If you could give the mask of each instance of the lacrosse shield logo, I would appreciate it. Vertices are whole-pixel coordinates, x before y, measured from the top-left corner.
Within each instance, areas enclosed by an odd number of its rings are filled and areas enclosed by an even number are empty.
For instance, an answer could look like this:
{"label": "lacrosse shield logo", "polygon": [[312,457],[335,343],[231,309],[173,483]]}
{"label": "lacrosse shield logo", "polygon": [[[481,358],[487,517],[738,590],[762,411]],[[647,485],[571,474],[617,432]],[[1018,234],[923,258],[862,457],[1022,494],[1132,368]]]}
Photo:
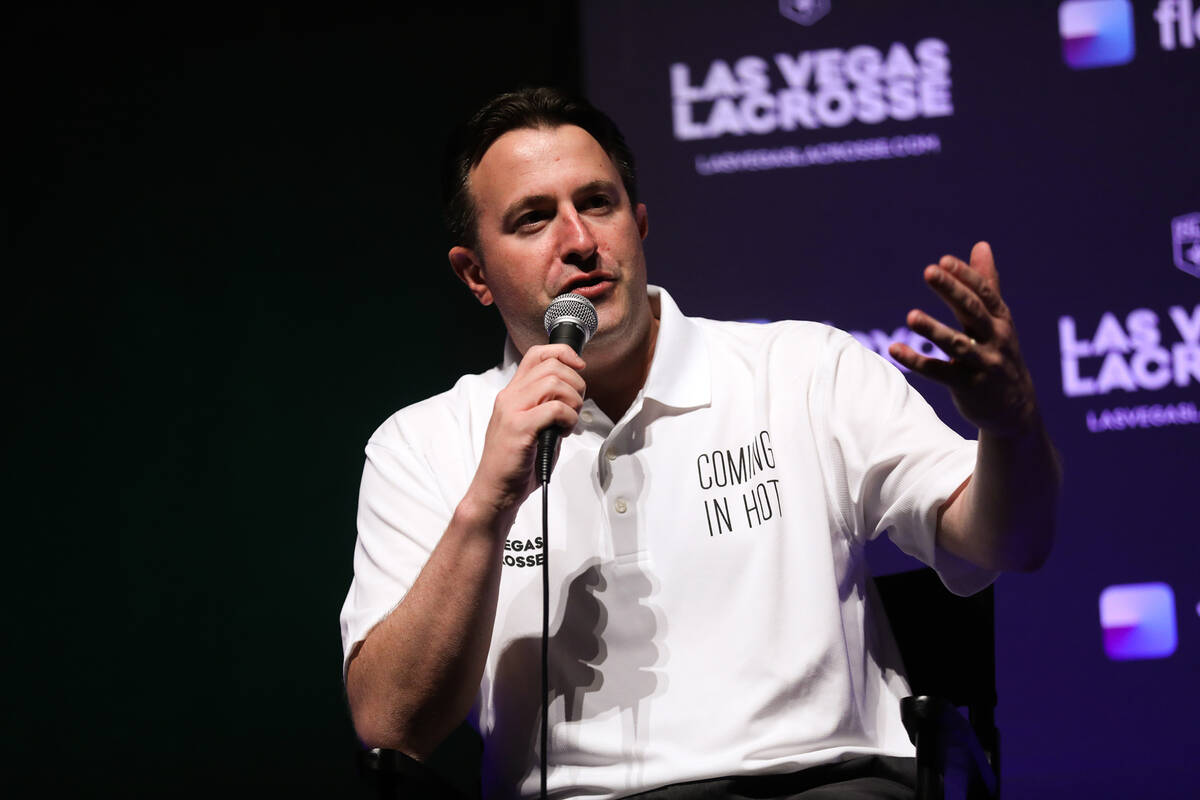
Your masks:
{"label": "lacrosse shield logo", "polygon": [[1179,269],[1195,277],[1200,278],[1200,213],[1191,213],[1172,219],[1172,238],[1174,262]]}
{"label": "lacrosse shield logo", "polygon": [[830,0],[779,0],[779,10],[782,15],[792,21],[806,26],[814,24],[829,12],[831,4]]}

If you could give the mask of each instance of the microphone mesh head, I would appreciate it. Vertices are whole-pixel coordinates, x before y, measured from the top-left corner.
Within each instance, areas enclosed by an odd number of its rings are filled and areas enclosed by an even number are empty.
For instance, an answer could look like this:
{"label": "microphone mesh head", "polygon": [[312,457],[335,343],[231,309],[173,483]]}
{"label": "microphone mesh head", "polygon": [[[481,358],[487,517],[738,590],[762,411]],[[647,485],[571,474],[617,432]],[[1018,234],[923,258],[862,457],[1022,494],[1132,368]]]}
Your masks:
{"label": "microphone mesh head", "polygon": [[573,322],[585,332],[584,344],[594,335],[598,328],[598,318],[594,305],[586,297],[572,293],[566,293],[555,298],[545,312],[544,323],[547,334],[560,322]]}

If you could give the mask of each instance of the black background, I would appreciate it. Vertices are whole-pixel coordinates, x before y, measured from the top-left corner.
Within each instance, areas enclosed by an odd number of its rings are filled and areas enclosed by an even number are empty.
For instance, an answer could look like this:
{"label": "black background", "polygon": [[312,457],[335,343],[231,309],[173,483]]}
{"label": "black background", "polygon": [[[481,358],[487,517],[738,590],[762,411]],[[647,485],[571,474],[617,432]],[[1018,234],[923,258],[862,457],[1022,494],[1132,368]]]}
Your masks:
{"label": "black background", "polygon": [[344,705],[337,615],[350,582],[357,489],[366,438],[394,409],[448,387],[463,370],[484,370],[500,358],[504,332],[494,311],[482,311],[449,271],[439,215],[438,166],[448,132],[488,96],[526,83],[578,86],[577,14],[573,3],[545,2],[394,5],[391,12],[150,3],[113,10],[88,4],[42,4],[7,14],[5,102],[9,144],[5,227],[7,392],[14,401],[5,461],[7,633],[3,784],[20,792],[187,796],[253,788],[271,796],[345,797],[364,792],[354,768],[356,744]]}

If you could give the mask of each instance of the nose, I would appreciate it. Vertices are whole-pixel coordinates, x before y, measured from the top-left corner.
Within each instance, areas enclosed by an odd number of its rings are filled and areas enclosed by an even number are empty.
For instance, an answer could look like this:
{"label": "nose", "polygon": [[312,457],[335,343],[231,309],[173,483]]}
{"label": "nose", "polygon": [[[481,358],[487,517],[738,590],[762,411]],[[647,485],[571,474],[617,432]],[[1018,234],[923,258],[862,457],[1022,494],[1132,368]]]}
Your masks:
{"label": "nose", "polygon": [[590,263],[595,263],[593,258],[597,249],[597,243],[592,231],[586,220],[581,216],[575,208],[571,207],[561,218],[562,222],[560,249],[562,261],[586,269]]}

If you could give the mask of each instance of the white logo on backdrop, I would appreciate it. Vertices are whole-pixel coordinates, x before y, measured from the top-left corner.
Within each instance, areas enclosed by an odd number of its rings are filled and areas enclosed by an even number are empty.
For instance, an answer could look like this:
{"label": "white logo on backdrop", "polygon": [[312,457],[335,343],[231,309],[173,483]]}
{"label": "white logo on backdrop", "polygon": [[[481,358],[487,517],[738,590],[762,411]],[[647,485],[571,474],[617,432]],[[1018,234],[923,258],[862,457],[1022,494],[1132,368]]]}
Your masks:
{"label": "white logo on backdrop", "polygon": [[1159,38],[1161,48],[1169,51],[1177,48],[1188,49],[1193,48],[1200,37],[1200,11],[1195,8],[1192,0],[1160,0],[1154,13],[1154,17],[1159,26]]}
{"label": "white logo on backdrop", "polygon": [[750,54],[734,59],[714,59],[700,72],[694,73],[688,63],[676,62],[669,67],[675,139],[682,141],[713,139],[726,135],[761,135],[784,131],[838,128],[855,123],[874,125],[887,121],[952,116],[949,45],[939,38],[925,38],[910,47],[898,41],[883,49],[870,45],[775,54],[767,58]]}
{"label": "white logo on backdrop", "polygon": [[[1129,394],[1151,392],[1200,384],[1200,303],[1189,310],[1182,306],[1170,306],[1167,311],[1169,325],[1151,308],[1136,308],[1125,315],[1123,322],[1114,311],[1103,312],[1090,336],[1081,336],[1076,319],[1070,316],[1059,317],[1059,334],[1063,392],[1068,398],[1106,395],[1118,391]],[[1086,411],[1085,422],[1091,433],[1169,426],[1200,424],[1200,411],[1194,401],[1157,403]]]}
{"label": "white logo on backdrop", "polygon": [[779,10],[784,17],[794,22],[808,26],[813,24],[829,13],[831,4],[829,0],[779,0]]}
{"label": "white logo on backdrop", "polygon": [[1058,320],[1063,392],[1068,397],[1101,395],[1120,390],[1127,392],[1156,391],[1171,386],[1184,387],[1192,383],[1200,383],[1200,303],[1190,310],[1182,306],[1171,306],[1167,313],[1171,328],[1163,327],[1160,315],[1150,308],[1136,308],[1125,315],[1123,323],[1111,310],[1103,313],[1090,336],[1081,336],[1075,317],[1063,316]]}

